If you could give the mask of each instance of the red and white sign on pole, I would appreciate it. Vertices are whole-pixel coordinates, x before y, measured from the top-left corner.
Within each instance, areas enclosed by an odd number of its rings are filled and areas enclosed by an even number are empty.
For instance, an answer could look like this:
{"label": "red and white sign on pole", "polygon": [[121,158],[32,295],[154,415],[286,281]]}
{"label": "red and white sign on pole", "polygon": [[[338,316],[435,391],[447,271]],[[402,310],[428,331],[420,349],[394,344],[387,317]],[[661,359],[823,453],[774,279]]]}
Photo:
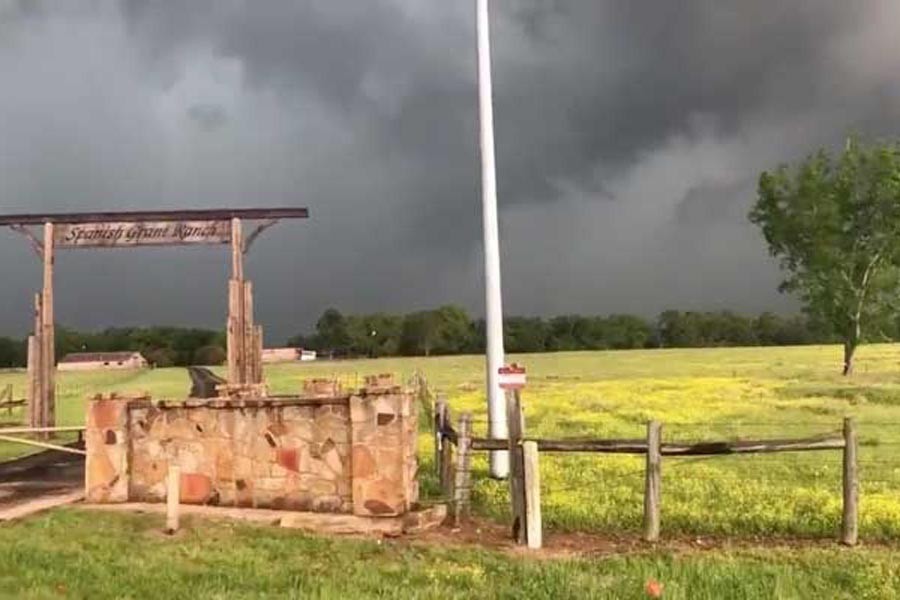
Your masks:
{"label": "red and white sign on pole", "polygon": [[524,388],[526,384],[526,369],[522,366],[515,363],[502,367],[498,370],[499,378],[499,387],[504,390],[520,390]]}

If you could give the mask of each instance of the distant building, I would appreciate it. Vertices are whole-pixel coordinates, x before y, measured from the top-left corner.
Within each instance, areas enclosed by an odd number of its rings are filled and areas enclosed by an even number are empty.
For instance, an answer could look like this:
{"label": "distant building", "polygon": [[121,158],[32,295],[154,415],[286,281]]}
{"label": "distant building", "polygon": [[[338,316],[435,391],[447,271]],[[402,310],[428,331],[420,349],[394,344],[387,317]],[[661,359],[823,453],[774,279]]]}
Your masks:
{"label": "distant building", "polygon": [[148,367],[148,361],[138,352],[109,352],[105,353],[71,353],[62,358],[58,364],[58,370],[63,371],[95,370],[110,369],[143,369]]}
{"label": "distant building", "polygon": [[317,355],[315,351],[306,350],[298,348],[269,348],[262,351],[262,362],[267,363],[289,362],[298,361],[309,361],[316,360]]}

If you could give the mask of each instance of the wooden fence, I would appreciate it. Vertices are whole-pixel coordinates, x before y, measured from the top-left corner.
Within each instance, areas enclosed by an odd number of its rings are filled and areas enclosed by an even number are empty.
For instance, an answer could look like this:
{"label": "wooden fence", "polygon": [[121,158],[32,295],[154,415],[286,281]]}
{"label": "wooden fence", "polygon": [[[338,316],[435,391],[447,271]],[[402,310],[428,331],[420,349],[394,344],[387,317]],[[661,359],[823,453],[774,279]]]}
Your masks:
{"label": "wooden fence", "polygon": [[8,383],[5,387],[0,388],[0,409],[6,409],[8,415],[12,415],[13,408],[23,407],[27,404],[25,399],[15,399],[13,385]]}
{"label": "wooden fence", "polygon": [[532,548],[540,548],[542,544],[539,461],[540,452],[562,453],[577,452],[645,455],[643,538],[650,542],[658,541],[660,534],[660,512],[662,500],[662,457],[707,456],[761,453],[831,451],[843,451],[843,506],[840,542],[851,547],[858,542],[858,504],[859,488],[857,459],[858,446],[856,421],[852,418],[844,418],[842,435],[828,434],[807,438],[728,441],[708,441],[696,443],[665,443],[662,438],[662,424],[657,421],[648,422],[646,439],[601,439],[583,440],[526,438],[524,416],[519,392],[508,392],[506,417],[510,439],[473,438],[471,430],[472,417],[469,412],[459,416],[457,426],[453,427],[450,409],[445,398],[439,396],[434,409],[435,461],[442,491],[451,499],[451,517],[456,524],[469,515],[471,500],[471,453],[475,451],[509,450],[510,454],[510,500],[513,518],[512,535],[516,542]]}

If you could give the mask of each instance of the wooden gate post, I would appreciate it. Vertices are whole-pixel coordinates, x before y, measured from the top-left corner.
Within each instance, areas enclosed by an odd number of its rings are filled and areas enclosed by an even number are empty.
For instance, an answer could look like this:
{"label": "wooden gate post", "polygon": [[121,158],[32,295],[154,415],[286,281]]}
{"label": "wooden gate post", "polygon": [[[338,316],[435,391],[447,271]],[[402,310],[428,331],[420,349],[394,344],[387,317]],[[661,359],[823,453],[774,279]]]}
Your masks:
{"label": "wooden gate post", "polygon": [[852,416],[844,419],[843,431],[845,443],[843,457],[843,505],[841,543],[850,546],[856,545],[858,541],[858,500],[859,488],[857,459],[858,447],[856,421]]}
{"label": "wooden gate post", "polygon": [[524,419],[519,392],[518,390],[506,391],[506,412],[508,428],[508,443],[510,466],[509,480],[511,505],[513,521],[512,526],[513,539],[520,544],[526,544],[526,513],[524,471],[524,460],[522,446],[522,441],[524,434]]}
{"label": "wooden gate post", "polygon": [[43,293],[36,293],[34,299],[34,336],[35,344],[32,369],[33,383],[33,395],[31,401],[32,427],[43,427],[45,393],[44,344],[44,338]]}
{"label": "wooden gate post", "polygon": [[227,343],[228,383],[233,384],[241,383],[240,377],[241,371],[241,332],[242,328],[240,319],[241,305],[241,293],[242,287],[238,280],[232,279],[229,281]]}
{"label": "wooden gate post", "polygon": [[243,232],[241,219],[233,218],[231,224],[232,275],[229,284],[229,304],[227,340],[228,370],[228,384],[235,384],[247,383],[245,378],[246,370],[246,322],[244,316],[245,293],[243,267]]}
{"label": "wooden gate post", "polygon": [[254,347],[254,378],[253,383],[258,384],[262,384],[264,380],[262,357],[263,357],[264,343],[264,331],[261,325],[255,326]]}
{"label": "wooden gate post", "polygon": [[660,529],[661,474],[661,458],[660,449],[661,427],[660,423],[656,421],[650,421],[647,426],[647,444],[644,507],[644,540],[654,542],[659,539]]}
{"label": "wooden gate post", "polygon": [[28,379],[27,384],[27,402],[28,424],[31,428],[39,427],[40,403],[40,394],[39,373],[40,371],[39,360],[40,351],[36,336],[34,335],[28,337],[27,358],[27,375]]}
{"label": "wooden gate post", "polygon": [[53,272],[55,259],[54,254],[54,223],[45,223],[44,227],[43,248],[43,275],[42,318],[42,391],[43,399],[42,404],[41,427],[53,427],[55,423],[55,373],[56,369],[55,352],[55,328],[54,305]]}
{"label": "wooden gate post", "polygon": [[253,374],[255,369],[254,360],[254,353],[255,344],[254,340],[253,305],[253,293],[252,282],[243,279],[242,286],[242,301],[241,308],[242,330],[241,329],[242,340],[241,345],[243,362],[242,383],[256,383],[253,379]]}
{"label": "wooden gate post", "polygon": [[[459,525],[461,521],[469,515],[470,511],[471,487],[471,423],[472,417],[470,413],[465,413],[460,416],[457,434],[457,454],[453,487],[453,510],[452,519],[455,526]],[[449,446],[449,442],[445,440],[444,444]]]}
{"label": "wooden gate post", "polygon": [[530,549],[538,549],[542,547],[542,526],[538,444],[534,441],[524,441],[522,445],[524,464],[525,512],[526,534],[527,544]]}

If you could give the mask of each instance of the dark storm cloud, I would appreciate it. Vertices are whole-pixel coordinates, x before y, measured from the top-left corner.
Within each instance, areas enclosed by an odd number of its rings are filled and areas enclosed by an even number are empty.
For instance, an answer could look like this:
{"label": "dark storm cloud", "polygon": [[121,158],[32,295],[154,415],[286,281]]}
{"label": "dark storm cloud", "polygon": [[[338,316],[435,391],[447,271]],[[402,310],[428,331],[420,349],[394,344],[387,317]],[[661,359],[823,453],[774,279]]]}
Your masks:
{"label": "dark storm cloud", "polygon": [[[472,2],[425,2],[421,0],[216,2],[192,0],[37,4],[0,1],[0,69],[6,79],[0,104],[0,208],[38,210],[187,205],[308,204],[314,216],[310,223],[283,225],[262,239],[249,260],[263,318],[277,340],[310,321],[329,303],[350,310],[402,310],[450,301],[480,310],[480,210]],[[493,2],[495,95],[505,289],[508,313],[654,311],[669,307],[764,309],[792,307],[774,292],[778,277],[758,235],[745,221],[758,171],[839,141],[850,131],[892,136],[900,113],[899,54],[893,28],[900,10],[890,1],[636,3],[623,0],[514,0]],[[75,323],[171,321],[217,324],[224,267],[215,252],[178,257],[174,272],[152,251],[66,259],[65,290],[94,309],[63,309],[64,317]],[[18,240],[2,237],[0,250],[18,288],[36,285]],[[0,294],[4,329],[27,321],[28,293]],[[203,294],[174,284],[160,293],[160,279],[203,280]],[[100,293],[93,281],[117,288],[115,294]]]}

